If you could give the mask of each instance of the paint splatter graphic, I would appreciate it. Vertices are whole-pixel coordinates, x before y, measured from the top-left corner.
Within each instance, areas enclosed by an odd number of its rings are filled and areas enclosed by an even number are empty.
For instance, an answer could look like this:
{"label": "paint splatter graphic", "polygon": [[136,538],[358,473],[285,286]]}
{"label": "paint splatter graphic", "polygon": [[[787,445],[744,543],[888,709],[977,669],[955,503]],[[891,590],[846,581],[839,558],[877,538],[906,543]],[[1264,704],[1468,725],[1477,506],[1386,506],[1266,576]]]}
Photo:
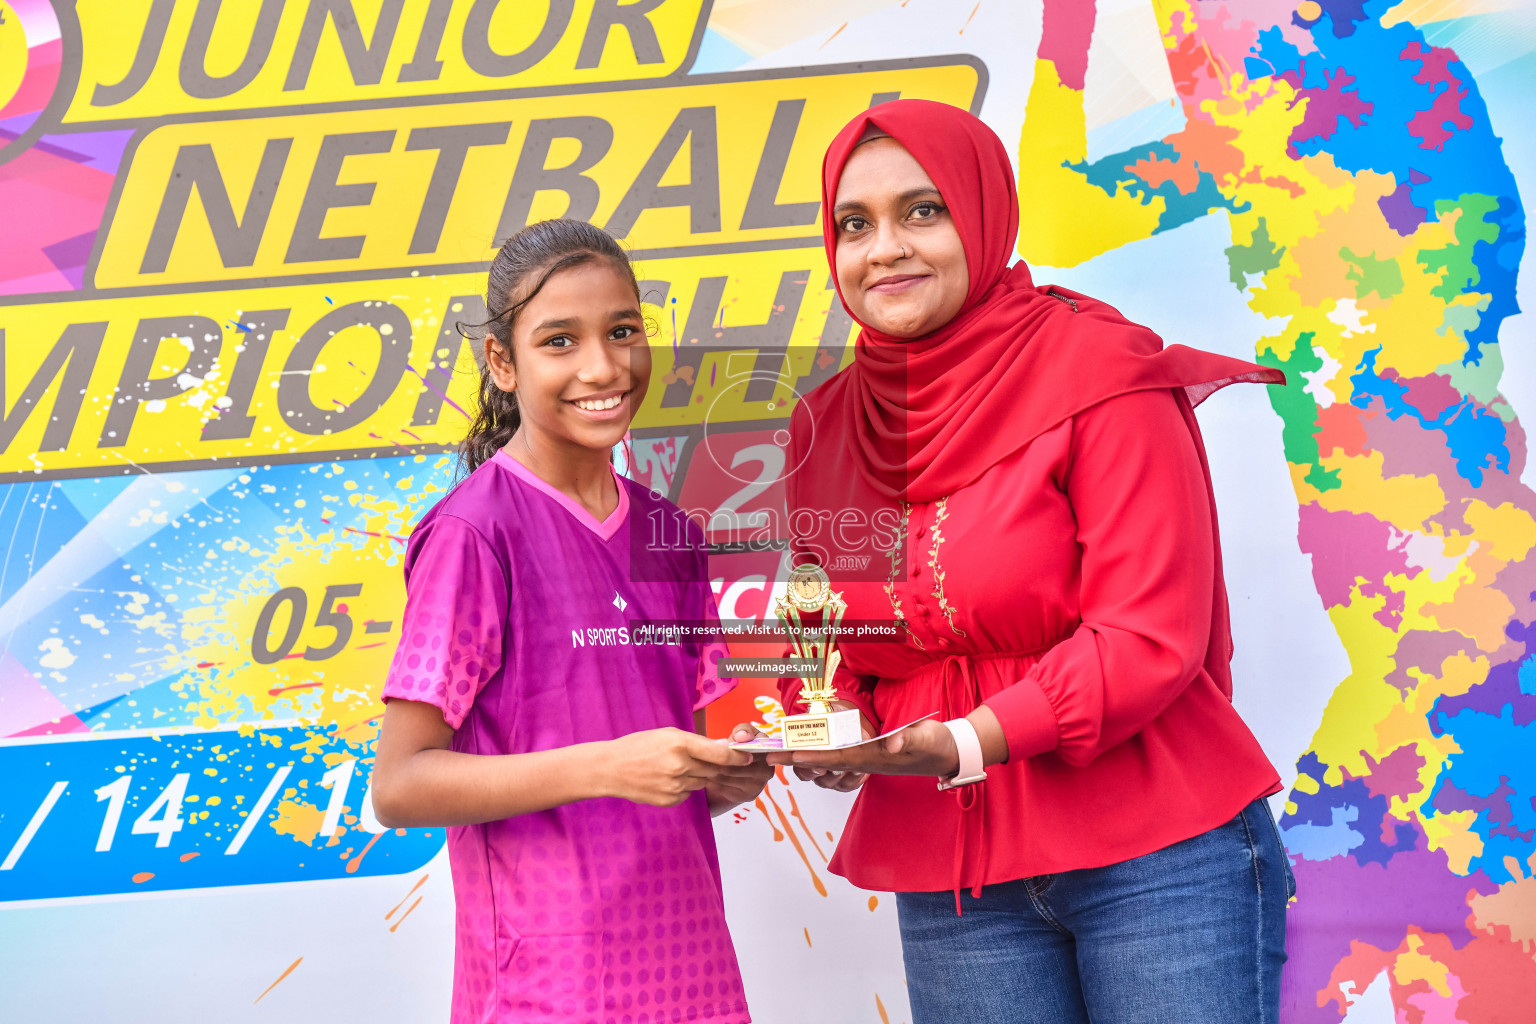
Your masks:
{"label": "paint splatter graphic", "polygon": [[294,961],[274,980],[270,986],[265,990],[253,1001],[253,1005],[257,1004],[280,983],[288,977],[302,962],[304,958],[301,956]]}
{"label": "paint splatter graphic", "polygon": [[[9,640],[1,662],[0,765],[22,780],[7,799],[6,814],[43,815],[0,882],[4,899],[400,872],[422,865],[442,846],[443,830],[386,830],[373,821],[367,794],[372,747],[382,709],[377,695],[389,661],[403,590],[398,567],[409,526],[449,485],[453,466],[446,456],[418,457],[12,485],[0,489],[0,534],[11,539],[0,571],[0,624]],[[88,744],[53,742],[74,735],[99,737]]]}

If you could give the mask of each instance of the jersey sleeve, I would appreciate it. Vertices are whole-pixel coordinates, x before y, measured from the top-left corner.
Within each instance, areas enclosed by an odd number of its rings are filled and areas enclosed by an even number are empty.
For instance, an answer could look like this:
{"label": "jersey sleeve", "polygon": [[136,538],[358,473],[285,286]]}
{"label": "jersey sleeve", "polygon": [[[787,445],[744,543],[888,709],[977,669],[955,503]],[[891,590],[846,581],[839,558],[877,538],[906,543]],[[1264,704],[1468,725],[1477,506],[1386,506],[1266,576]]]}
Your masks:
{"label": "jersey sleeve", "polygon": [[400,640],[384,686],[383,699],[406,699],[435,705],[452,728],[459,728],[485,684],[501,667],[510,588],[502,564],[486,539],[472,525],[452,515],[440,515],[418,529],[411,539],[414,556],[407,571],[407,597]]}
{"label": "jersey sleeve", "polygon": [[721,678],[718,670],[720,661],[729,656],[729,647],[719,635],[719,620],[718,604],[709,581],[707,552],[700,550],[698,558],[699,573],[696,578],[701,609],[700,618],[714,638],[703,641],[694,693],[693,710],[700,710],[727,694],[737,685],[735,678]]}

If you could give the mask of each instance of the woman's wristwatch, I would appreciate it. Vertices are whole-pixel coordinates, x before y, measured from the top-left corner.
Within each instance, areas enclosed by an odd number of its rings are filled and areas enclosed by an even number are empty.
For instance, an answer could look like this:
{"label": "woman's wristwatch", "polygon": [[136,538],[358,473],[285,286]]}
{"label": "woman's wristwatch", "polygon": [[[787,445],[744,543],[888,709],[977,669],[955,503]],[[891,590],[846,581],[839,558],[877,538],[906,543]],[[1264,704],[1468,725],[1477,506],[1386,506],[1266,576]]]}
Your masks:
{"label": "woman's wristwatch", "polygon": [[959,755],[959,766],[954,776],[938,779],[938,789],[942,791],[984,781],[986,777],[983,754],[980,739],[973,725],[966,718],[957,718],[943,723],[955,740]]}

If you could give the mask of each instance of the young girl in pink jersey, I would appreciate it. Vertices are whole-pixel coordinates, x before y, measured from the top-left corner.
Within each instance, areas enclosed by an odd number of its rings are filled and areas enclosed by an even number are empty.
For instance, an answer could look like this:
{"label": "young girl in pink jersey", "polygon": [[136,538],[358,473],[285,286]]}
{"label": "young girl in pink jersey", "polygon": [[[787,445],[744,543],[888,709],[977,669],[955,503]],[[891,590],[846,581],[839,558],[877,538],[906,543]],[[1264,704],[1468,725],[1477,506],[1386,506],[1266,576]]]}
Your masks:
{"label": "young girl in pink jersey", "polygon": [[[417,523],[406,552],[407,601],[400,642],[383,691],[387,704],[373,774],[374,813],[389,827],[446,826],[457,907],[453,1023],[655,1024],[680,1020],[749,1021],[738,966],[726,925],[710,816],[758,795],[773,769],[700,734],[703,707],[726,691],[698,641],[667,645],[623,643],[630,619],[710,621],[716,616],[702,532],[672,504],[615,473],[609,459],[645,396],[651,365],[636,279],[624,253],[605,232],[586,223],[556,219],[529,226],[502,246],[489,271],[480,410],[460,451],[469,475]],[[687,538],[686,543],[658,549],[656,537]]]}

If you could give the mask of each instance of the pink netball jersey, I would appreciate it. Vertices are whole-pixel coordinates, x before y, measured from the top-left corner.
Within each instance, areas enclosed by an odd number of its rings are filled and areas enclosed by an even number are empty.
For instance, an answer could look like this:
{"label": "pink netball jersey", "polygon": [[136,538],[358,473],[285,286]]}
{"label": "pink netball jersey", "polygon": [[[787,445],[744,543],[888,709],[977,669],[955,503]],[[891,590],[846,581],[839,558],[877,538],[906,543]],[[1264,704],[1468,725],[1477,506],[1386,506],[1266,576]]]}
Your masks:
{"label": "pink netball jersey", "polygon": [[[617,476],[619,505],[602,523],[502,451],[496,453],[423,517],[410,538],[405,563],[408,595],[401,638],[383,696],[432,703],[456,731],[451,749],[485,756],[545,750],[668,726],[691,731],[694,711],[727,691],[712,669],[721,648],[702,658],[700,644],[636,645],[626,630],[631,619],[707,620],[716,616],[700,531],[671,503]],[[654,1024],[677,1021],[745,1022],[750,1019],[724,914],[718,861],[705,793],[700,790],[676,808],[657,808],[614,798],[593,799],[510,819],[447,829],[457,908],[453,1024]]]}

